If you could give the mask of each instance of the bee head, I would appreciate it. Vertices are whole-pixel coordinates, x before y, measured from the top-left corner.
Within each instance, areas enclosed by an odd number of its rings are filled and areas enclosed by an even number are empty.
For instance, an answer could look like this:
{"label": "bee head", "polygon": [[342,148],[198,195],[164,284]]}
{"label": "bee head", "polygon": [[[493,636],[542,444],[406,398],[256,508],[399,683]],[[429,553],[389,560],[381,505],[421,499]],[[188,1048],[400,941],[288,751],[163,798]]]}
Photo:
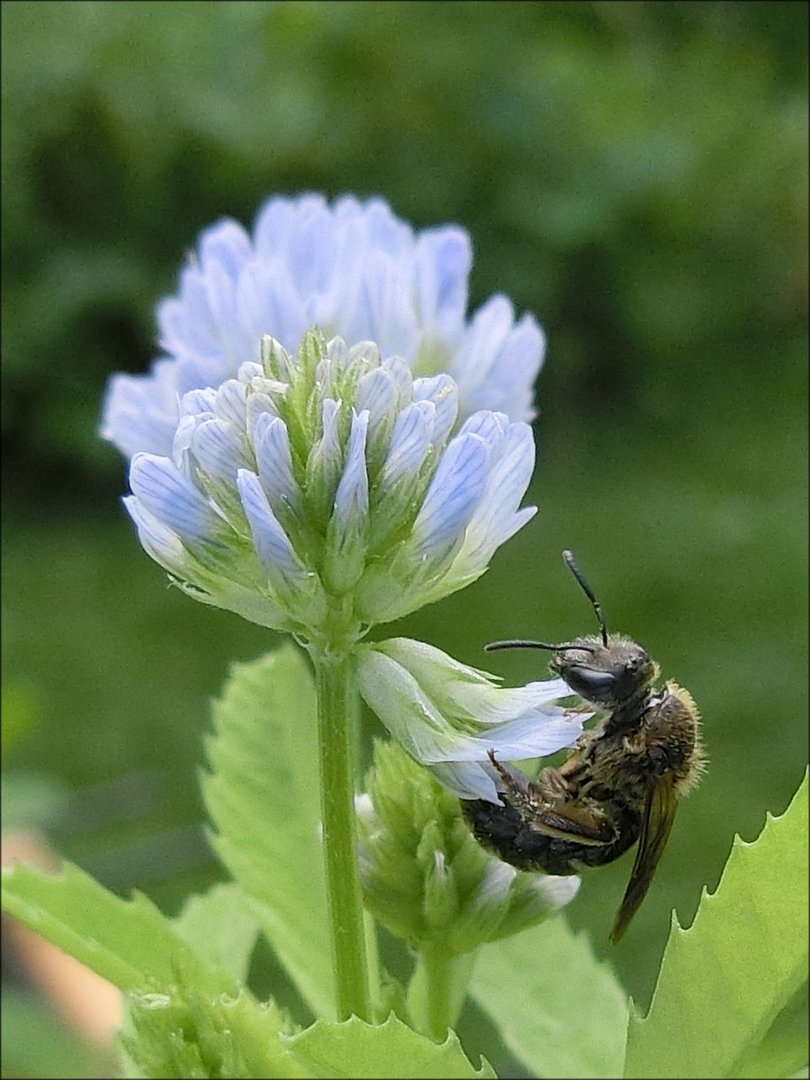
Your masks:
{"label": "bee head", "polygon": [[487,651],[498,649],[530,647],[553,651],[550,670],[562,678],[572,690],[594,706],[604,709],[615,709],[631,700],[650,686],[658,676],[657,665],[642,647],[627,637],[608,634],[601,607],[575,561],[572,552],[565,550],[562,556],[579,584],[590,600],[598,620],[600,633],[557,644],[526,640],[497,641],[486,646]]}
{"label": "bee head", "polygon": [[573,690],[588,702],[603,709],[614,709],[630,701],[652,684],[658,673],[657,665],[640,645],[621,635],[610,635],[604,643],[600,637],[588,636],[555,646],[550,665],[551,671],[562,678]]}

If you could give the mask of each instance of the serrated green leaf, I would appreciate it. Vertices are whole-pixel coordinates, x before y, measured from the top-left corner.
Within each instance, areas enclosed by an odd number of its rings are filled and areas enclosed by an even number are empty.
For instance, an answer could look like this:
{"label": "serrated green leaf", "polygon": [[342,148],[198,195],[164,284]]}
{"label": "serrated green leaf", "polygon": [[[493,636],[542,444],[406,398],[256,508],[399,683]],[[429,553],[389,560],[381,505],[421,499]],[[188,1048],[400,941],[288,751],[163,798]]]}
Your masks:
{"label": "serrated green leaf", "polygon": [[[745,1070],[756,1065],[761,1047],[784,1010],[790,1006],[807,977],[808,926],[807,913],[808,844],[807,830],[808,788],[807,775],[784,815],[768,818],[761,834],[752,844],[736,838],[716,893],[703,895],[693,925],[685,931],[674,920],[648,1018],[630,1017],[625,1077],[733,1077],[751,1074]],[[787,1067],[794,1072],[804,1062],[796,1061]]]}
{"label": "serrated green leaf", "polygon": [[496,1075],[485,1060],[476,1071],[464,1053],[456,1035],[451,1032],[444,1043],[438,1044],[417,1033],[392,1014],[383,1025],[371,1025],[355,1017],[341,1023],[316,1022],[312,1027],[294,1036],[281,1036],[281,1040],[289,1047],[299,1065],[306,1066],[314,1077],[361,1080],[411,1078],[418,1080],[432,1078],[488,1080]]}
{"label": "serrated green leaf", "polygon": [[59,874],[49,874],[17,862],[11,869],[3,871],[3,908],[27,926],[123,990],[167,987],[175,981],[177,964],[181,963],[194,974],[200,986],[220,990],[232,989],[232,979],[196,958],[170,922],[148,898],[136,892],[130,901],[119,898],[77,867],[67,863]]}
{"label": "serrated green leaf", "polygon": [[493,1020],[507,1049],[536,1077],[589,1078],[621,1075],[628,1010],[626,995],[608,965],[597,960],[585,934],[575,935],[562,917],[557,917],[508,939],[485,946],[479,952],[470,992],[475,1001]]}
{"label": "serrated green leaf", "polygon": [[121,1036],[122,1046],[136,1075],[164,1080],[171,1078],[200,1079],[273,1077],[282,1080],[308,1080],[313,1075],[298,1062],[280,1038],[287,1029],[285,1019],[273,1003],[261,1004],[245,991],[233,997],[202,994],[182,978],[179,985],[170,994],[132,994],[127,999],[127,1021]]}
{"label": "serrated green leaf", "polygon": [[808,1062],[808,985],[806,981],[778,1017],[763,1042],[753,1048],[737,1069],[736,1076],[748,1080],[767,1080],[774,1077],[787,1077],[796,1074],[797,1063]]}
{"label": "serrated green leaf", "polygon": [[334,997],[321,845],[319,835],[320,809],[315,696],[313,682],[302,654],[291,646],[283,646],[272,654],[249,663],[235,665],[222,697],[213,707],[215,733],[206,746],[211,771],[202,778],[203,795],[216,832],[212,842],[221,860],[241,885],[266,936],[315,1015],[333,1016]]}
{"label": "serrated green leaf", "polygon": [[196,955],[231,975],[240,984],[246,983],[251,955],[260,931],[259,925],[240,886],[235,882],[214,884],[205,894],[192,896],[172,922],[179,936],[188,943]]}
{"label": "serrated green leaf", "polygon": [[274,1004],[261,1005],[244,992],[233,999],[204,997],[186,984],[170,995],[132,995],[128,1002],[130,1015],[121,1041],[138,1073],[147,1077],[176,1078],[272,1077],[311,1080],[390,1078],[446,1078],[450,1080],[491,1080],[495,1075],[486,1061],[476,1071],[464,1053],[456,1036],[451,1033],[441,1045],[419,1035],[391,1014],[383,1025],[371,1025],[355,1017],[343,1023],[316,1022],[311,1028],[292,1034]]}

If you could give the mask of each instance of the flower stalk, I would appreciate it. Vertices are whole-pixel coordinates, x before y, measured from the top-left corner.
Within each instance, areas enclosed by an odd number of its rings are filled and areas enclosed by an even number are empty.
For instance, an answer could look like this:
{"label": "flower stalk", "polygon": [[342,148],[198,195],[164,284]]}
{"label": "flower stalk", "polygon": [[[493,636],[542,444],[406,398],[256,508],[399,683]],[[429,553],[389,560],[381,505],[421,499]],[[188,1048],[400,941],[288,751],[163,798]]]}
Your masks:
{"label": "flower stalk", "polygon": [[371,1021],[366,943],[358,868],[354,799],[354,753],[359,699],[351,676],[348,655],[312,649],[311,653],[315,669],[317,698],[322,820],[325,872],[335,983],[337,1020],[344,1020],[354,1015]]}
{"label": "flower stalk", "polygon": [[475,960],[475,952],[458,955],[452,955],[438,943],[433,943],[420,950],[408,990],[408,1008],[415,1029],[437,1042],[444,1042],[450,1030],[454,1028],[465,999]]}

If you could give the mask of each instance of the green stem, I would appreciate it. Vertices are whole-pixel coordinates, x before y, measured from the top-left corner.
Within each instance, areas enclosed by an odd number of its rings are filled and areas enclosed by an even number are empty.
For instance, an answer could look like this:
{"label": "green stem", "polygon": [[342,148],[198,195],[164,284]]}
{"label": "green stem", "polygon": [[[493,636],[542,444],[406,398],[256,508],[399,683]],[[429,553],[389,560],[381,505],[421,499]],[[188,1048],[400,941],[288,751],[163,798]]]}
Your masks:
{"label": "green stem", "polygon": [[472,972],[475,956],[474,952],[452,956],[439,946],[434,945],[419,950],[417,962],[408,990],[408,1006],[415,1028],[435,1041],[442,1042],[446,1039],[448,1030],[454,1027],[463,1006]]}
{"label": "green stem", "polygon": [[358,867],[354,799],[354,729],[357,723],[358,699],[346,655],[315,653],[313,657],[317,688],[322,822],[326,881],[335,977],[336,1009],[338,1021],[354,1015],[371,1021],[363,913]]}

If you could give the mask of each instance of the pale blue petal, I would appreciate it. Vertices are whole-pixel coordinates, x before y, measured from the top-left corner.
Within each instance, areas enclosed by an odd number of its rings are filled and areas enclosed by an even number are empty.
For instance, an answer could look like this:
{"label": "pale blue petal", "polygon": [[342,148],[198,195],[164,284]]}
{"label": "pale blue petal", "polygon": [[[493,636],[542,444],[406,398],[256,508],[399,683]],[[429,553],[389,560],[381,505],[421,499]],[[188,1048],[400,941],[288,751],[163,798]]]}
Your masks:
{"label": "pale blue petal", "polygon": [[238,303],[235,283],[223,266],[212,262],[205,269],[206,296],[207,304],[214,326],[218,328],[216,353],[226,362],[228,372],[235,370],[239,363],[253,358],[257,350],[248,345],[238,315]]}
{"label": "pale blue petal", "polygon": [[246,410],[246,429],[249,440],[254,441],[257,427],[263,416],[267,415],[272,419],[279,417],[277,405],[269,394],[254,391],[247,397]]}
{"label": "pale blue petal", "polygon": [[409,405],[398,414],[390,440],[389,449],[381,475],[382,488],[387,491],[394,487],[403,477],[416,475],[421,467],[430,446],[434,428],[435,406],[430,401],[421,401]]}
{"label": "pale blue petal", "polygon": [[458,391],[455,381],[445,374],[415,380],[413,386],[413,401],[431,401],[435,407],[431,442],[433,446],[441,447],[452,429],[458,414]]}
{"label": "pale blue petal", "polygon": [[532,316],[525,316],[514,328],[514,310],[510,301],[502,295],[494,295],[474,315],[455,352],[450,369],[459,382],[463,411],[469,413],[481,408],[498,409],[506,413],[514,420],[532,420],[534,413],[531,406],[533,383],[542,364],[545,342],[542,332]]}
{"label": "pale blue petal", "polygon": [[465,420],[459,430],[459,434],[473,433],[480,437],[491,447],[498,445],[509,425],[508,418],[502,413],[498,413],[485,408],[474,413]]}
{"label": "pale blue petal", "polygon": [[222,520],[211,507],[208,501],[200,492],[177,468],[169,459],[139,452],[134,456],[130,469],[130,486],[133,493],[147,510],[163,524],[176,533],[184,540],[197,541],[210,539],[223,524]]}
{"label": "pale blue petal", "polygon": [[227,379],[216,392],[214,410],[217,416],[226,421],[235,429],[244,433],[246,429],[246,409],[247,387],[244,381],[237,379]]}
{"label": "pale blue petal", "polygon": [[582,715],[570,711],[556,716],[529,713],[519,718],[500,725],[492,725],[482,736],[460,735],[444,748],[437,746],[432,753],[426,753],[422,760],[429,762],[446,760],[487,762],[489,750],[494,751],[499,760],[516,761],[546,756],[574,745],[582,730]]}
{"label": "pale blue petal", "polygon": [[264,258],[286,249],[299,220],[313,209],[326,204],[324,196],[308,193],[294,200],[283,196],[273,197],[266,201],[256,217],[254,232],[256,249]]}
{"label": "pale blue petal", "polygon": [[368,241],[370,249],[386,252],[395,266],[402,262],[413,252],[414,234],[410,226],[396,217],[385,200],[377,197],[367,200],[365,211]]}
{"label": "pale blue petal", "polygon": [[476,311],[459,345],[456,355],[456,361],[461,361],[464,366],[464,387],[473,390],[483,385],[491,370],[493,361],[506,337],[511,329],[514,321],[514,309],[508,298],[497,293]]}
{"label": "pale blue petal", "polygon": [[240,224],[231,219],[224,219],[214,225],[207,228],[201,234],[199,243],[200,261],[204,272],[211,267],[216,267],[232,280],[236,279],[241,269],[252,256],[252,246],[248,234]]}
{"label": "pale blue petal", "polygon": [[128,458],[140,450],[160,455],[170,455],[173,436],[178,414],[176,374],[176,365],[170,360],[156,361],[149,375],[113,375],[108,382],[102,414],[101,436],[110,441]]}
{"label": "pale blue petal", "polygon": [[306,305],[289,274],[289,268],[279,258],[273,258],[264,263],[252,262],[244,268],[239,278],[238,287],[236,319],[245,329],[246,341],[250,343],[250,351],[247,356],[259,355],[262,335],[271,335],[289,350],[295,350],[303,334],[309,325]]}
{"label": "pale blue petal", "polygon": [[392,413],[397,403],[397,388],[390,374],[381,367],[375,367],[360,378],[357,388],[356,405],[357,410],[367,410],[369,414],[369,433],[372,437],[381,422]]}
{"label": "pale blue petal", "polygon": [[322,437],[312,452],[311,457],[315,466],[327,474],[337,473],[342,468],[342,454],[339,437],[339,420],[341,404],[330,397],[323,401],[322,410]]}
{"label": "pale blue petal", "polygon": [[189,391],[181,397],[179,406],[181,417],[213,416],[217,398],[216,388],[208,387]]}
{"label": "pale blue petal", "polygon": [[501,437],[491,443],[486,491],[470,521],[464,546],[454,563],[454,571],[466,574],[486,566],[495,550],[529,521],[536,511],[535,507],[518,508],[530,482],[534,467],[535,447],[531,428],[522,422],[510,425]]}
{"label": "pale blue petal", "polygon": [[[187,477],[193,477],[193,464],[189,459],[194,432],[199,421],[197,417],[190,415],[182,415],[179,420],[175,433],[172,449],[171,458],[179,470]],[[209,418],[214,419],[210,414]]]}
{"label": "pale blue petal", "polygon": [[469,434],[453,438],[442,457],[414,525],[415,550],[416,558],[430,557],[461,537],[477,506],[486,485],[487,450],[483,441],[476,435]]}
{"label": "pale blue petal", "polygon": [[413,378],[411,370],[405,360],[398,356],[389,356],[382,360],[381,367],[391,378],[397,390],[397,400],[401,409],[411,402],[413,395]]}
{"label": "pale blue petal", "polygon": [[143,506],[135,496],[126,496],[122,500],[127,511],[137,528],[140,543],[149,556],[170,573],[180,577],[188,576],[190,559],[178,536]]}
{"label": "pale blue petal", "polygon": [[240,470],[237,477],[237,486],[243,507],[251,529],[255,549],[261,565],[276,586],[280,581],[294,588],[295,581],[306,574],[286,533],[273,512],[257,475],[247,470]]}
{"label": "pale blue petal", "polygon": [[403,291],[401,279],[396,267],[388,257],[374,250],[367,258],[358,308],[353,322],[345,336],[353,340],[368,338],[376,342],[384,355],[415,356],[419,335],[413,308],[408,295]]}
{"label": "pale blue petal", "polygon": [[559,700],[572,697],[571,690],[562,679],[550,679],[512,688],[496,686],[483,694],[478,686],[456,680],[446,690],[455,702],[459,713],[468,717],[477,725],[484,727],[519,718],[530,713],[537,718],[537,722],[542,723],[545,716],[557,716],[567,711],[558,704]]}
{"label": "pale blue petal", "polygon": [[427,230],[420,235],[416,243],[415,260],[415,291],[420,321],[450,343],[454,343],[462,329],[467,300],[467,283],[472,261],[472,251],[469,237],[465,230],[452,226]]}
{"label": "pale blue petal", "polygon": [[368,512],[368,480],[365,455],[369,413],[364,411],[359,414],[353,413],[344,467],[337,489],[335,500],[334,513],[337,520],[345,524],[366,516]]}
{"label": "pale blue petal", "polygon": [[513,420],[531,420],[535,414],[532,405],[534,382],[542,366],[545,350],[545,334],[531,315],[525,315],[510,331],[498,350],[491,367],[490,372],[481,389],[481,403],[488,407],[500,409],[508,413]]}
{"label": "pale blue petal", "polygon": [[234,483],[238,469],[253,465],[245,453],[243,441],[234,427],[223,420],[216,419],[198,423],[191,438],[191,450],[203,471],[213,477]]}
{"label": "pale blue petal", "polygon": [[256,421],[253,442],[259,476],[266,493],[271,500],[277,499],[292,507],[297,507],[300,500],[300,490],[294,475],[288,431],[286,425],[280,418],[266,412],[260,415]]}
{"label": "pale blue petal", "polygon": [[428,765],[430,771],[442,785],[459,798],[466,799],[481,799],[502,806],[495,781],[480,763],[468,761],[464,762],[449,761]]}
{"label": "pale blue petal", "polygon": [[179,359],[188,356],[199,359],[209,358],[220,354],[217,342],[217,331],[208,306],[206,282],[197,264],[185,266],[180,274],[178,295],[161,301],[157,304],[157,318],[159,330],[159,344],[169,354]]}
{"label": "pale blue petal", "polygon": [[[266,377],[264,368],[261,362],[251,361],[246,361],[239,366],[237,373],[237,380],[242,383],[249,384],[255,379],[261,379]],[[262,340],[264,342],[264,334]]]}

